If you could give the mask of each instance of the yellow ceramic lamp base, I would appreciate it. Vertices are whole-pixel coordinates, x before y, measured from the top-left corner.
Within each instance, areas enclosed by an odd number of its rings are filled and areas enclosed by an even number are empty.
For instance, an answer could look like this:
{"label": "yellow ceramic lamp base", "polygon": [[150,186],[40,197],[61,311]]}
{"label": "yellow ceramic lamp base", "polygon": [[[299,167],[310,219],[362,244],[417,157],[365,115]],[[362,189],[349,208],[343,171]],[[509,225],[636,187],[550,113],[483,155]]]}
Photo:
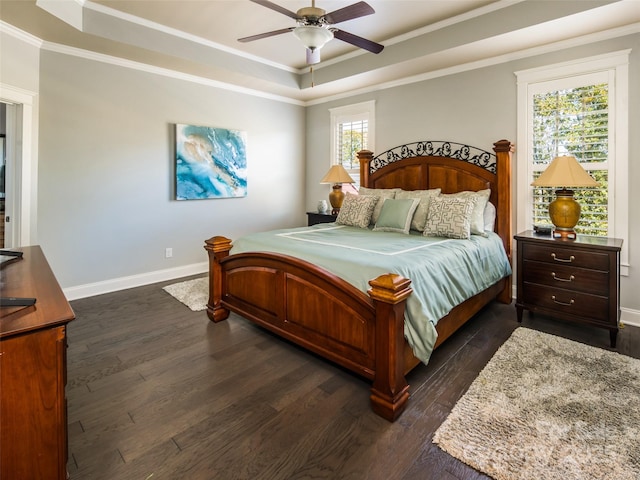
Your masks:
{"label": "yellow ceramic lamp base", "polygon": [[343,202],[345,194],[342,190],[342,184],[336,184],[332,186],[332,190],[329,195],[329,200],[332,207],[332,215],[337,215],[339,212]]}
{"label": "yellow ceramic lamp base", "polygon": [[574,200],[572,190],[556,190],[556,198],[549,206],[549,213],[550,219],[555,227],[553,234],[555,238],[576,239],[576,234],[574,227],[579,221],[581,210],[580,204]]}

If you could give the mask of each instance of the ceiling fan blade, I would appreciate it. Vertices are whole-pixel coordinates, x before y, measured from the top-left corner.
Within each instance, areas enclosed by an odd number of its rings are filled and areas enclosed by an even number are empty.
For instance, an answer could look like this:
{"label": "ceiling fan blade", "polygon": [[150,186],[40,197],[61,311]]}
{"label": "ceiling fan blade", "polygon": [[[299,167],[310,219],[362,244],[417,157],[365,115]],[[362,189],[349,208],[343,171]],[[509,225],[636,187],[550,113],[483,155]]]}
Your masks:
{"label": "ceiling fan blade", "polygon": [[359,2],[351,5],[334,11],[326,14],[322,17],[330,24],[334,24],[357,18],[375,13],[374,9],[364,1]]}
{"label": "ceiling fan blade", "polygon": [[376,54],[380,53],[385,47],[382,45],[364,38],[338,29],[332,29],[334,34],[334,38],[338,39],[369,51]]}
{"label": "ceiling fan blade", "polygon": [[287,16],[294,19],[298,20],[299,18],[297,14],[268,0],[250,0],[253,2],[278,12]]}
{"label": "ceiling fan blade", "polygon": [[291,27],[287,28],[274,31],[264,33],[246,37],[244,37],[237,40],[244,43],[249,42],[282,34],[287,33],[292,31],[296,27]]}

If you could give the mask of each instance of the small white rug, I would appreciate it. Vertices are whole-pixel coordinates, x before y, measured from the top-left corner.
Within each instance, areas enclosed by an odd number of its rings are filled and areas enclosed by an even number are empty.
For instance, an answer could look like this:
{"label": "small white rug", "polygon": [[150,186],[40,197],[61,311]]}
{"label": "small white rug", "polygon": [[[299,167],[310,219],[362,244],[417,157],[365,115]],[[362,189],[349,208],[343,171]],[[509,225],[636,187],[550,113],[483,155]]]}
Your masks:
{"label": "small white rug", "polygon": [[208,300],[208,278],[206,277],[181,282],[163,287],[164,290],[182,303],[189,307],[193,311],[200,311],[205,310]]}
{"label": "small white rug", "polygon": [[533,330],[519,327],[497,352],[453,409],[449,416],[436,433],[433,440],[442,449],[476,469],[500,480],[591,480],[640,480],[640,360]]}

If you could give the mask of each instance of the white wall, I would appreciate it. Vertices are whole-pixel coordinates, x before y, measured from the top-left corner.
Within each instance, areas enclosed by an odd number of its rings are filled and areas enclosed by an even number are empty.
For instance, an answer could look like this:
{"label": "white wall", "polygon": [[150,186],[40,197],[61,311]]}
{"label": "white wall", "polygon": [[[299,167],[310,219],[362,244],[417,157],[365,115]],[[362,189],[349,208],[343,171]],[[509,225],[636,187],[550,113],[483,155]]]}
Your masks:
{"label": "white wall", "polygon": [[39,58],[40,52],[38,47],[35,43],[22,40],[15,37],[4,32],[0,32],[0,82],[27,90],[37,92],[39,84]]}
{"label": "white wall", "polygon": [[[38,148],[38,118],[39,62],[40,54],[38,42],[31,38],[19,39],[2,31],[0,35],[0,99],[15,105],[6,111],[9,116],[18,111],[14,118],[13,129],[16,142],[13,146],[13,160],[8,158],[8,163],[12,163],[13,174],[7,177],[6,189],[7,193],[6,214],[11,217],[11,224],[5,223],[5,244],[10,247],[33,243],[37,237],[37,162]],[[9,184],[11,176],[15,184]],[[13,140],[7,139],[7,144],[11,144]]]}
{"label": "white wall", "polygon": [[[206,257],[204,240],[216,234],[235,238],[245,232],[304,224],[303,191],[304,167],[304,111],[302,107],[227,91],[135,70],[42,50],[40,66],[40,102],[38,239],[60,283],[73,297],[156,279],[155,273],[172,268],[176,276],[190,266],[202,270]],[[184,123],[242,130],[247,132],[248,194],[246,198],[174,201],[174,123]],[[173,258],[165,259],[165,247],[173,248]]]}
{"label": "white wall", "polygon": [[[306,205],[308,209],[314,209],[318,199],[327,195],[328,190],[317,183],[329,166],[329,108],[372,100],[376,101],[376,151],[380,153],[396,146],[421,140],[446,140],[464,143],[491,151],[494,142],[500,139],[516,140],[516,82],[515,71],[631,48],[629,77],[630,93],[630,114],[629,177],[630,185],[640,184],[640,138],[632,133],[640,130],[640,34],[615,39],[516,60],[465,72],[350,97],[313,106],[307,109],[307,184]],[[629,276],[621,278],[621,300],[624,318],[633,318],[634,323],[640,321],[640,268],[640,211],[630,207],[628,246],[631,266]],[[631,206],[640,204],[640,189],[629,188]],[[513,169],[514,185],[518,162],[516,146]],[[514,215],[518,208],[513,204]]]}

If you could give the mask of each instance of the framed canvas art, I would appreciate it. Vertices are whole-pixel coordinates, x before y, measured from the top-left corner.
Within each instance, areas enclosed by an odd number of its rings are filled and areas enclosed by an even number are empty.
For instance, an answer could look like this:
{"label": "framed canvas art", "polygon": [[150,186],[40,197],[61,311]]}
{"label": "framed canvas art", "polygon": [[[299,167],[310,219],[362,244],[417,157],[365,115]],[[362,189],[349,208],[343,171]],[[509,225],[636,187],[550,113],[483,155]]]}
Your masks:
{"label": "framed canvas art", "polygon": [[246,133],[242,131],[211,127],[180,124],[176,124],[176,200],[183,200],[238,197],[243,197],[247,195]]}

